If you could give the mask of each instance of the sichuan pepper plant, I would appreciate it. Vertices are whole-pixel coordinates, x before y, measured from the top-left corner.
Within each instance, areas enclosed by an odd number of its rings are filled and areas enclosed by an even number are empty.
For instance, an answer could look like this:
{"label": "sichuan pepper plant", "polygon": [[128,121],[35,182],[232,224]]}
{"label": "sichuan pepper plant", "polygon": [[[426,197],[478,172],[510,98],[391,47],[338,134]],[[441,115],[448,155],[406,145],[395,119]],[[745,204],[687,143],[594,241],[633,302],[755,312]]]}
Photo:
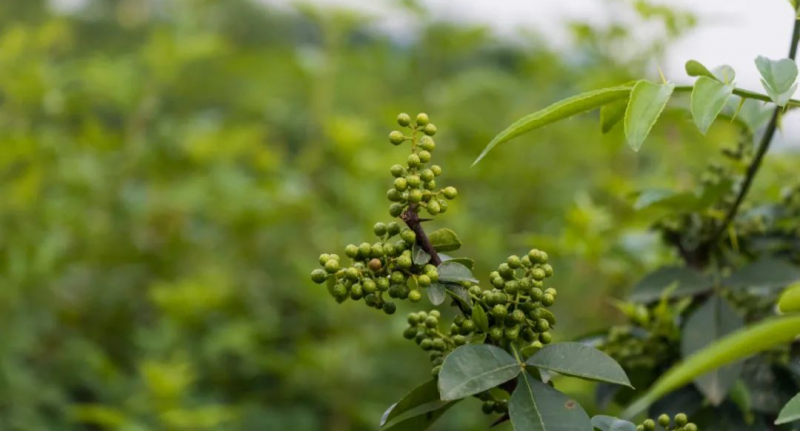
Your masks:
{"label": "sichuan pepper plant", "polygon": [[800,106],[800,101],[792,99],[797,87],[798,68],[795,62],[800,34],[798,1],[791,1],[793,28],[787,59],[756,58],[754,65],[760,74],[764,93],[741,89],[735,85],[735,70],[725,65],[710,69],[694,59],[686,63],[686,73],[696,79],[693,85],[677,85],[661,77],[660,83],[642,80],[573,96],[520,119],[494,138],[477,159],[476,163],[499,145],[525,133],[583,112],[599,109],[602,133],[608,132],[621,122],[627,142],[637,152],[674,95],[689,93],[688,109],[700,132],[705,134],[716,119],[725,119],[738,127],[739,135],[699,176],[697,190],[642,190],[633,205],[634,209],[657,207],[670,212],[652,224],[665,245],[673,249],[676,263],[655,270],[635,285],[626,301],[615,302],[629,322],[609,329],[604,335],[583,338],[582,343],[596,346],[615,359],[642,393],[601,384],[598,388],[598,405],[632,403],[622,416],[633,417],[646,410],[672,412],[686,409],[701,426],[710,429],[793,429],[800,416],[800,350],[794,341],[800,333],[800,181],[786,186],[783,198],[775,202],[748,202],[749,193],[787,111]]}
{"label": "sichuan pepper plant", "polygon": [[[426,114],[419,114],[414,121],[406,114],[400,114],[396,122],[407,130],[390,132],[389,141],[396,146],[407,144],[411,150],[404,163],[390,167],[392,186],[387,192],[389,214],[397,220],[376,223],[373,228],[378,241],[346,245],[343,258],[336,254],[321,254],[318,268],[311,271],[311,279],[318,284],[325,284],[337,303],[360,302],[389,314],[395,314],[397,301],[420,302],[426,295],[432,307],[443,306],[448,296],[459,313],[447,324],[437,308],[412,312],[407,318],[408,325],[402,335],[426,352],[431,363],[431,380],[420,385],[386,411],[379,423],[383,430],[425,429],[450,408],[466,398],[473,397],[482,401],[481,408],[486,415],[495,415],[497,424],[510,420],[515,429],[556,430],[655,430],[657,422],[647,419],[638,426],[630,422],[603,416],[591,419],[577,402],[555,388],[550,373],[630,387],[629,380],[622,368],[610,357],[596,348],[579,343],[551,343],[557,318],[547,309],[555,303],[558,292],[547,281],[554,271],[544,250],[533,249],[522,255],[511,255],[489,274],[490,286],[482,287],[474,276],[472,259],[443,254],[459,250],[461,244],[456,234],[447,228],[427,233],[422,224],[447,211],[448,201],[457,197],[456,188],[438,186],[443,169],[431,162],[436,145],[433,138],[437,130]],[[672,417],[659,417],[660,429],[692,431],[698,428],[682,414]]]}

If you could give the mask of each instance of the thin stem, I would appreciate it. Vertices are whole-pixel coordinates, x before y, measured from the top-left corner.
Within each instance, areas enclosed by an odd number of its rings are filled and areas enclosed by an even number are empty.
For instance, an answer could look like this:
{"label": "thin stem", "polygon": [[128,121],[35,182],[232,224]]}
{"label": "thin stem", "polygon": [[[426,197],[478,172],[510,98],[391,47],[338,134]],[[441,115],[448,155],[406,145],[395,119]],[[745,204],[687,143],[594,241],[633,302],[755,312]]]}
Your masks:
{"label": "thin stem", "polygon": [[[715,242],[728,227],[735,217],[752,185],[755,177],[759,170],[765,155],[768,151],[775,133],[782,108],[778,106],[774,109],[769,122],[760,142],[754,158],[748,168],[742,185],[734,203],[729,209],[722,223],[715,232],[710,242]],[[797,54],[798,46],[798,39],[800,39],[800,20],[795,18],[790,48],[788,58],[794,60]]]}
{"label": "thin stem", "polygon": [[[748,90],[743,89],[739,88],[734,88],[732,91],[733,94],[746,99],[750,99],[762,101],[767,102],[772,102],[772,99],[767,95]],[[674,92],[691,92],[695,86],[692,85],[681,85],[675,87]],[[787,103],[786,107],[800,107],[800,100],[790,99]]]}

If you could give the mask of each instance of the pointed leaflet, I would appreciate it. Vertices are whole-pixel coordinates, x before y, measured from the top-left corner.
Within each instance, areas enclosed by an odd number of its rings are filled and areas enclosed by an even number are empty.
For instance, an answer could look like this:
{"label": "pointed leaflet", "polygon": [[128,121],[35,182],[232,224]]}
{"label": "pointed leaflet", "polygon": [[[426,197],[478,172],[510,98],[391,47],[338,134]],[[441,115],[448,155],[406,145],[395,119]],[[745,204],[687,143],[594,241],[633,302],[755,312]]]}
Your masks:
{"label": "pointed leaflet", "polygon": [[[715,294],[710,298],[689,317],[683,329],[683,337],[681,341],[681,349],[682,355],[685,359],[706,346],[743,326],[743,320],[731,307],[727,302]],[[713,405],[719,405],[726,397],[729,391],[742,372],[742,363],[738,362],[724,367],[719,368],[695,378],[695,385]]]}
{"label": "pointed leaflet", "polygon": [[446,282],[459,283],[463,281],[468,281],[474,283],[480,282],[476,279],[475,279],[470,269],[462,264],[454,260],[446,261],[439,265],[437,269],[439,274],[439,281]]}
{"label": "pointed leaflet", "polygon": [[475,323],[475,324],[482,332],[487,333],[489,330],[489,323],[488,318],[486,314],[481,305],[477,304],[472,310],[472,319]]}
{"label": "pointed leaflet", "polygon": [[444,285],[440,283],[432,283],[427,289],[429,299],[432,305],[437,306],[442,304],[446,298],[447,294]]}
{"label": "pointed leaflet", "polygon": [[414,244],[412,248],[412,260],[415,265],[424,265],[428,263],[431,259],[431,255],[424,251],[421,247],[416,244]]}
{"label": "pointed leaflet", "polygon": [[589,417],[579,404],[562,393],[536,379],[527,372],[523,372],[519,377],[517,386],[509,401],[509,414],[514,431],[593,431]]}
{"label": "pointed leaflet", "polygon": [[800,283],[796,283],[789,286],[782,292],[778,301],[778,307],[781,312],[785,313],[797,311],[800,311]]}
{"label": "pointed leaflet", "polygon": [[638,151],[669,100],[675,86],[672,82],[661,85],[652,83],[648,81],[642,80],[636,83],[631,92],[630,99],[625,115],[624,124],[626,138],[630,146],[636,151]]}
{"label": "pointed leaflet", "polygon": [[781,317],[769,319],[742,329],[714,342],[686,359],[669,370],[651,386],[648,392],[633,404],[627,408],[622,416],[628,418],[642,412],[658,399],[690,382],[699,376],[712,370],[781,344],[791,341],[800,333],[800,315],[794,314]]}
{"label": "pointed leaflet", "polygon": [[624,116],[628,102],[628,98],[622,100],[616,101],[601,107],[600,114],[601,130],[603,134],[608,133]]}
{"label": "pointed leaflet", "polygon": [[592,91],[571,97],[555,103],[541,110],[526,116],[514,123],[495,137],[486,147],[473,164],[473,166],[483,158],[496,146],[523,134],[580,113],[587,112],[612,102],[628,97],[632,87],[628,85],[624,85]]}
{"label": "pointed leaflet", "polygon": [[462,244],[455,233],[455,232],[449,229],[444,228],[431,232],[428,236],[432,246],[438,252],[442,252],[458,250]]}
{"label": "pointed leaflet", "polygon": [[718,79],[709,69],[699,62],[695,60],[689,60],[685,65],[685,69],[688,75],[694,77],[701,77],[703,76],[714,79]]}
{"label": "pointed leaflet", "polygon": [[722,281],[723,285],[733,288],[776,288],[785,286],[800,281],[800,268],[784,260],[770,257],[765,257],[747,265],[736,271],[727,278]]}
{"label": "pointed leaflet", "polygon": [[716,80],[706,77],[699,77],[695,84],[691,96],[691,111],[694,121],[701,133],[705,135],[708,129],[724,107],[734,88],[731,84],[724,84]]}
{"label": "pointed leaflet", "polygon": [[800,420],[800,393],[791,399],[781,410],[778,417],[775,422],[776,426],[782,424],[795,421]]}
{"label": "pointed leaflet", "polygon": [[721,82],[727,84],[731,84],[735,79],[736,75],[735,71],[731,66],[727,65],[722,65],[717,67],[712,71],[716,79]]}
{"label": "pointed leaflet", "polygon": [[399,416],[415,408],[432,403],[438,403],[441,407],[448,403],[440,400],[436,380],[431,380],[419,386],[413,390],[396,403],[389,407],[383,415],[380,422],[381,427],[385,425],[390,421]]}
{"label": "pointed leaflet", "polygon": [[763,86],[773,102],[780,106],[785,106],[795,91],[797,87],[795,83],[798,73],[798,69],[796,63],[791,59],[771,60],[760,55],[755,61],[762,78],[761,81]]}
{"label": "pointed leaflet", "polygon": [[602,431],[636,431],[636,425],[628,421],[609,416],[599,415],[592,417],[591,422],[592,426]]}
{"label": "pointed leaflet", "polygon": [[564,342],[545,346],[526,361],[527,364],[538,368],[542,368],[565,375],[596,381],[612,383],[632,387],[626,373],[616,361],[598,349],[574,342]]}
{"label": "pointed leaflet", "polygon": [[482,392],[514,378],[520,373],[521,367],[513,357],[497,346],[485,345],[465,345],[457,348],[444,359],[438,380],[440,396],[442,400],[455,400]]}
{"label": "pointed leaflet", "polygon": [[474,268],[474,262],[472,259],[464,257],[453,257],[439,252],[439,256],[442,262],[448,261],[452,261],[460,263],[466,267],[471,270]]}

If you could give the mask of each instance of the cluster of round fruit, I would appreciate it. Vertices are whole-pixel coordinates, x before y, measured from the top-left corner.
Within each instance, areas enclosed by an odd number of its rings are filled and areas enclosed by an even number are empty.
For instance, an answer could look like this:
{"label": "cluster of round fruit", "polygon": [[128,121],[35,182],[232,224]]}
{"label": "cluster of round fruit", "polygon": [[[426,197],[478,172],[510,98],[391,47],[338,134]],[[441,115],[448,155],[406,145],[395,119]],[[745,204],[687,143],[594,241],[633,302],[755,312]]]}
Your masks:
{"label": "cluster of round fruit", "polygon": [[[429,120],[427,114],[420,113],[413,122],[408,114],[402,113],[397,118],[398,124],[411,130],[411,135],[407,136],[401,131],[392,131],[389,136],[390,142],[395,145],[399,145],[406,141],[412,142],[411,153],[408,157],[405,166],[398,164],[391,167],[391,173],[394,178],[393,188],[388,190],[387,197],[392,203],[389,210],[391,216],[398,217],[408,208],[418,212],[424,207],[431,216],[446,212],[448,205],[448,200],[454,199],[457,195],[457,190],[453,187],[447,187],[437,190],[435,178],[442,174],[442,169],[437,165],[426,166],[431,160],[436,145],[432,137],[436,132],[436,128]],[[420,131],[423,135],[418,139]]]}
{"label": "cluster of round fruit", "polygon": [[488,336],[496,345],[505,342],[514,342],[520,339],[539,347],[551,342],[550,330],[555,324],[555,317],[547,308],[555,303],[557,292],[555,288],[544,288],[544,280],[553,275],[553,267],[547,263],[548,253],[534,248],[521,258],[515,255],[509,256],[506,262],[499,265],[498,270],[490,273],[490,279],[493,289],[480,291],[471,291],[476,297],[478,305],[486,308],[489,326]]}
{"label": "cluster of round fruit", "polygon": [[[408,319],[408,325],[403,334],[406,339],[413,340],[419,345],[422,350],[430,352],[429,357],[433,366],[432,373],[435,377],[438,375],[445,356],[456,347],[463,345],[467,343],[466,334],[451,330],[450,335],[446,335],[439,330],[439,321],[441,317],[439,310],[432,310],[428,312],[422,311],[409,314]],[[456,321],[464,322],[465,317],[460,315],[456,317]]]}
{"label": "cluster of round fruit", "polygon": [[[411,252],[416,240],[416,234],[408,228],[403,228],[396,222],[385,223],[379,222],[374,225],[374,232],[380,240],[372,244],[365,242],[359,245],[351,244],[345,247],[345,255],[353,261],[349,267],[343,267],[339,256],[335,254],[324,254],[320,256],[319,262],[322,267],[311,271],[311,279],[318,284],[327,283],[330,294],[340,303],[348,299],[359,300],[363,299],[367,305],[382,310],[388,314],[394,314],[397,305],[385,298],[384,294],[393,299],[408,299],[413,302],[419,301],[422,297],[418,287],[427,287],[438,280],[438,272],[435,266],[431,265],[418,266],[413,263]],[[401,238],[396,241],[389,241],[396,236]],[[415,283],[408,283],[413,276]]]}
{"label": "cluster of round fruit", "polygon": [[638,305],[626,316],[631,320],[631,324],[611,327],[604,341],[598,348],[613,358],[626,370],[631,370],[637,368],[653,369],[664,364],[670,364],[678,360],[679,344],[681,333],[677,324],[680,312],[680,307],[660,308],[653,313],[642,305]]}
{"label": "cluster of round fruit", "polygon": [[671,419],[668,414],[663,414],[658,417],[657,422],[651,419],[647,419],[636,427],[637,431],[655,431],[658,425],[665,430],[670,431],[697,431],[698,429],[697,425],[688,421],[687,415],[683,413],[678,413]]}

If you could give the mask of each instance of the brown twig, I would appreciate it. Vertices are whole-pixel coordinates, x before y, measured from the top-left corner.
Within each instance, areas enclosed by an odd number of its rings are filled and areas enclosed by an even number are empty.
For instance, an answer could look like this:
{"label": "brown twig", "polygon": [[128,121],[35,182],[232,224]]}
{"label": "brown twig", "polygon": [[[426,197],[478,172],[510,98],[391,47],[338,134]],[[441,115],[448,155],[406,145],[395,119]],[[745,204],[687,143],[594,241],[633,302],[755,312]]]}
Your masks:
{"label": "brown twig", "polygon": [[431,256],[430,263],[438,267],[442,262],[437,252],[432,245],[421,224],[423,220],[419,218],[419,214],[415,210],[418,206],[415,204],[410,204],[408,209],[402,213],[400,217],[416,235],[416,242],[423,250]]}

